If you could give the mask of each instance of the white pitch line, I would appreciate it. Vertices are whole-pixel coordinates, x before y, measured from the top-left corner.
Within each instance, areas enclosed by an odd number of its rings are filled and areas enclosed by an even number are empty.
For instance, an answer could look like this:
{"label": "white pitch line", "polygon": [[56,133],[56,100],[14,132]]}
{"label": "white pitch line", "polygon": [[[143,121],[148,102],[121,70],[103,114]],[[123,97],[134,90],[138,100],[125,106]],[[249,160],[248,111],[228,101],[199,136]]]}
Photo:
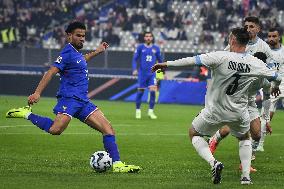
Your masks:
{"label": "white pitch line", "polygon": [[7,125],[0,125],[0,129],[3,128],[9,128],[22,127],[35,127],[32,125],[9,125],[11,126]]}

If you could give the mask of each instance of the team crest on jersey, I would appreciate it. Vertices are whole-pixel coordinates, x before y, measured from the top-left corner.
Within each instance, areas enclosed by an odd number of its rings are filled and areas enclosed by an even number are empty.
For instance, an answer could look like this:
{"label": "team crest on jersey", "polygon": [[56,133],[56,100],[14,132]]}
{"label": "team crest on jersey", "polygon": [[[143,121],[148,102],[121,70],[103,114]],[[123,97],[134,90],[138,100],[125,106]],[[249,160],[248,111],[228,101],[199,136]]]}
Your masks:
{"label": "team crest on jersey", "polygon": [[156,54],[154,53],[156,53],[156,49],[152,49],[152,53]]}
{"label": "team crest on jersey", "polygon": [[62,59],[62,57],[60,55],[56,60],[55,62],[60,63],[61,63]]}

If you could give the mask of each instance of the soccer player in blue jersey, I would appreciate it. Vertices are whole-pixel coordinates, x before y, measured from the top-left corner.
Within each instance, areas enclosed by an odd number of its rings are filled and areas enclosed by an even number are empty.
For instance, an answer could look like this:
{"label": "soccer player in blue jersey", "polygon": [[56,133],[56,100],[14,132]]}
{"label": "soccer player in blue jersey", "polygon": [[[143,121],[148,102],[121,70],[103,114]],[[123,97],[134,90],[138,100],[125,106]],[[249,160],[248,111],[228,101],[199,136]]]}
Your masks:
{"label": "soccer player in blue jersey", "polygon": [[[153,44],[153,34],[150,32],[145,32],[144,35],[144,39],[145,43],[141,44],[139,44],[135,51],[132,62],[133,74],[134,76],[138,75],[138,87],[136,99],[136,119],[141,119],[141,108],[140,110],[142,97],[143,96],[145,88],[149,88],[150,94],[149,106],[148,115],[151,119],[157,119],[157,116],[155,115],[153,110],[155,105],[155,93],[157,89],[156,77],[155,73],[151,73],[151,68],[154,64],[158,62],[159,63],[163,62],[160,49],[157,45]],[[137,68],[137,62],[139,62],[139,68]]]}
{"label": "soccer player in blue jersey", "polygon": [[7,112],[6,117],[9,118],[25,118],[44,131],[53,135],[60,135],[67,127],[73,116],[74,117],[85,123],[94,129],[102,133],[103,137],[104,148],[111,156],[113,163],[112,172],[137,172],[141,169],[139,166],[123,164],[120,160],[120,154],[116,143],[114,130],[109,122],[99,108],[90,101],[87,96],[88,90],[88,73],[87,62],[92,58],[106,50],[108,48],[108,44],[104,42],[95,50],[84,55],[78,51],[83,48],[83,44],[85,40],[86,28],[83,23],[75,21],[69,24],[66,30],[68,43],[61,52],[60,55],[45,74],[39,83],[34,93],[28,97],[28,104],[31,105],[39,101],[41,94],[55,74],[60,73],[60,86],[57,95],[57,104],[52,111],[56,114],[55,120],[32,113],[31,107],[29,106],[21,108],[13,109]]}

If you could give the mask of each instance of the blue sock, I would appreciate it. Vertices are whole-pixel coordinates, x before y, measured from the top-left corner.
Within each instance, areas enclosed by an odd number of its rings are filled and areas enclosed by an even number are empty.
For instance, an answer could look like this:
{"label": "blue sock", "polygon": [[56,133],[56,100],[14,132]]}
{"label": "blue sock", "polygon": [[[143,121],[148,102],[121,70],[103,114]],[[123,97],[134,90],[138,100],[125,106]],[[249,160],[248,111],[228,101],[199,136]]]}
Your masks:
{"label": "blue sock", "polygon": [[46,117],[41,117],[43,116],[36,115],[32,113],[31,113],[28,118],[28,120],[29,120],[35,125],[39,128],[47,132],[49,132],[50,127],[52,126],[53,122],[50,118]]}
{"label": "blue sock", "polygon": [[120,156],[117,145],[115,141],[115,136],[113,135],[104,135],[103,138],[104,147],[106,151],[110,154],[110,158],[111,157],[113,162],[118,161],[120,161]]}
{"label": "blue sock", "polygon": [[139,91],[138,89],[136,99],[136,109],[140,109],[142,98],[142,97],[144,93],[144,91]]}
{"label": "blue sock", "polygon": [[149,109],[153,109],[155,104],[155,100],[156,94],[155,96],[155,91],[150,91],[150,96],[149,105]]}

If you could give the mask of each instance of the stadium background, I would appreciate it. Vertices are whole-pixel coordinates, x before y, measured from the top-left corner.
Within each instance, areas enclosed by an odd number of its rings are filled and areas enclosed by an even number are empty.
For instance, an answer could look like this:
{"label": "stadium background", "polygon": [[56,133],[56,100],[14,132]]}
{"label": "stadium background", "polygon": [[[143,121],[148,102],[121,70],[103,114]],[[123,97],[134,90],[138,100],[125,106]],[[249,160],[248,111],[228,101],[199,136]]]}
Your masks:
{"label": "stadium background", "polygon": [[[229,29],[235,26],[240,26],[244,17],[250,14],[259,16],[262,22],[263,29],[260,36],[265,39],[269,28],[276,27],[282,29],[284,4],[279,0],[267,0],[263,1],[249,0],[215,0],[211,1],[197,0],[186,1],[158,0],[149,1],[143,0],[115,0],[109,1],[105,0],[97,1],[84,0],[64,1],[46,1],[34,0],[30,1],[2,0],[0,11],[0,60],[1,94],[28,95],[36,85],[40,77],[58,55],[60,50],[65,45],[65,36],[64,31],[67,24],[73,20],[79,20],[85,23],[88,28],[84,50],[92,50],[102,41],[107,41],[110,45],[109,51],[95,58],[89,65],[89,71],[91,80],[90,91],[90,97],[97,99],[126,100],[134,100],[136,84],[135,78],[131,76],[131,61],[134,50],[137,44],[143,41],[142,32],[147,31],[152,31],[155,37],[155,41],[161,48],[165,60],[172,60],[200,53],[224,49]],[[169,80],[178,80],[179,82],[162,81],[160,103],[174,103],[203,104],[206,87],[205,81],[209,73],[205,68],[192,67],[175,69],[167,72],[165,77]],[[55,82],[42,94],[46,96],[54,96],[59,82]],[[21,89],[12,87],[16,84],[26,86],[30,83],[29,87]],[[179,95],[186,91],[188,95]],[[192,98],[183,98],[190,95]]]}

